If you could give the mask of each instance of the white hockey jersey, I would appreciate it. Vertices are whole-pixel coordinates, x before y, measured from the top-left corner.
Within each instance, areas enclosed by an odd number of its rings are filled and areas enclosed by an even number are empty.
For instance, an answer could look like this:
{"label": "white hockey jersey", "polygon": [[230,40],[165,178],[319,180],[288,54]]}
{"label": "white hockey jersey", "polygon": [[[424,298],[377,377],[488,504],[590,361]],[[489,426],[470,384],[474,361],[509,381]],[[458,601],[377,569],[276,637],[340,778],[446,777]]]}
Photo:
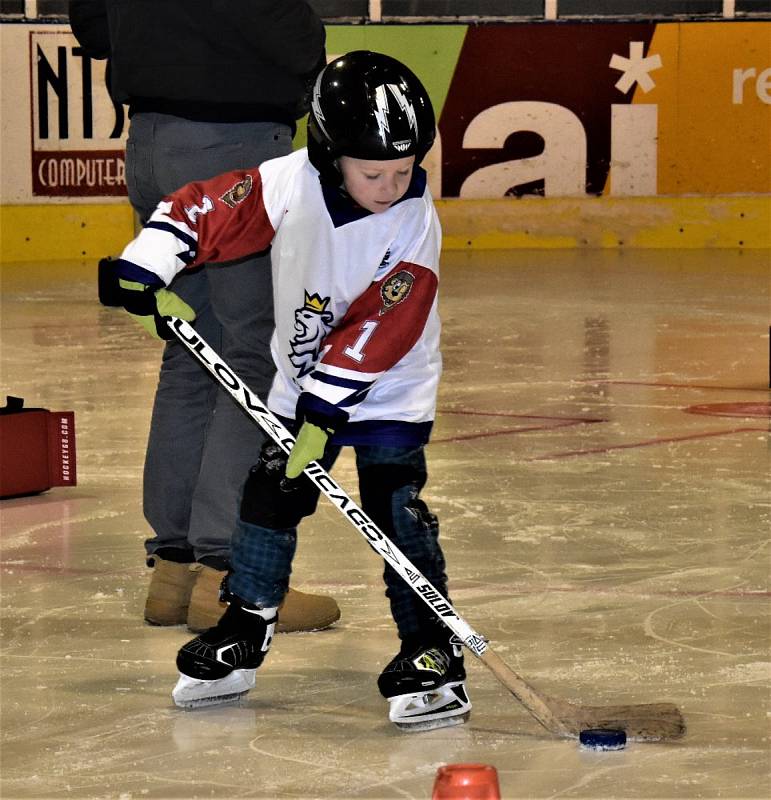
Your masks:
{"label": "white hockey jersey", "polygon": [[180,271],[199,264],[238,259],[271,247],[276,326],[271,345],[277,372],[267,402],[273,413],[292,419],[301,391],[350,414],[349,422],[333,440],[341,444],[370,443],[404,445],[426,442],[435,413],[436,392],[441,370],[437,292],[441,230],[423,170],[416,167],[406,196],[386,211],[375,215],[356,206],[344,192],[322,185],[303,148],[287,156],[265,162],[258,168],[236,171],[186,186],[163,200],[141,233],[123,252],[119,269],[121,276],[145,283],[169,284]]}

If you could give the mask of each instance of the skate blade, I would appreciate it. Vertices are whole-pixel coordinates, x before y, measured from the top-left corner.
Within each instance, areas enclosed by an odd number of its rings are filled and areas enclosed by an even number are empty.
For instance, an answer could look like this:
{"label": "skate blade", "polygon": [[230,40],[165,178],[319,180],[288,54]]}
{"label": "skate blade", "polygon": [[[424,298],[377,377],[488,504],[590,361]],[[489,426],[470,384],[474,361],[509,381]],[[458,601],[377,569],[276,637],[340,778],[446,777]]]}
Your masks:
{"label": "skate blade", "polygon": [[471,704],[462,681],[447,684],[434,690],[422,693],[408,694],[393,697],[389,699],[389,720],[403,731],[427,730],[466,723],[471,711]]}
{"label": "skate blade", "polygon": [[180,708],[191,709],[237,702],[243,697],[254,687],[256,669],[235,670],[222,679],[210,681],[196,679],[180,673],[178,681],[172,693],[173,702]]}
{"label": "skate blade", "polygon": [[470,717],[470,712],[452,717],[437,718],[432,720],[416,721],[412,723],[401,721],[397,721],[394,723],[398,729],[404,732],[423,732],[436,729],[452,727],[462,725],[466,723]]}
{"label": "skate blade", "polygon": [[235,704],[239,703],[241,699],[247,696],[248,692],[235,693],[226,695],[219,695],[215,697],[199,698],[188,700],[174,698],[176,706],[187,710],[198,709],[200,708],[230,704]]}

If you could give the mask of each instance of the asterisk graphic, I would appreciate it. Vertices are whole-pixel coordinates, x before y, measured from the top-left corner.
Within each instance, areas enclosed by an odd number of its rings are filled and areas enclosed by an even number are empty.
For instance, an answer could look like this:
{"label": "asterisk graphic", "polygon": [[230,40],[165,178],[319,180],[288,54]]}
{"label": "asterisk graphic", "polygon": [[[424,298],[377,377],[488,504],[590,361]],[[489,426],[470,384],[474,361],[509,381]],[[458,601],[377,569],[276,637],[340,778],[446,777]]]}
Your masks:
{"label": "asterisk graphic", "polygon": [[655,82],[648,73],[662,66],[662,58],[658,55],[643,57],[644,42],[634,42],[630,43],[630,57],[626,58],[616,54],[612,56],[609,64],[610,68],[623,72],[615,87],[626,94],[636,81],[645,93],[655,87]]}

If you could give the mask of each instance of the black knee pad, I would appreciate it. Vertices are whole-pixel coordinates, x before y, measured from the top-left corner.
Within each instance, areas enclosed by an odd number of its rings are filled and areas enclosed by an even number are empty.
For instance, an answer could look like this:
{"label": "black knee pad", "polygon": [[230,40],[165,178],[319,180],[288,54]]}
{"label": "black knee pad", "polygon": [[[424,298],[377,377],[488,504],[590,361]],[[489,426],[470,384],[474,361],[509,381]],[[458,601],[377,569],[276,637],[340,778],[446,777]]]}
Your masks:
{"label": "black knee pad", "polygon": [[393,497],[399,490],[410,487],[410,498],[404,506],[425,526],[436,526],[436,518],[428,509],[425,503],[418,496],[427,479],[425,470],[403,465],[384,464],[367,467],[360,470],[359,479],[359,489],[363,508],[378,526],[387,532],[393,532]]}
{"label": "black knee pad", "polygon": [[240,512],[241,519],[251,524],[273,529],[283,529],[296,527],[302,518],[314,512],[318,501],[320,490],[304,475],[290,481],[285,480],[287,456],[279,446],[272,442],[266,442],[262,448],[259,462],[251,468],[244,486]]}

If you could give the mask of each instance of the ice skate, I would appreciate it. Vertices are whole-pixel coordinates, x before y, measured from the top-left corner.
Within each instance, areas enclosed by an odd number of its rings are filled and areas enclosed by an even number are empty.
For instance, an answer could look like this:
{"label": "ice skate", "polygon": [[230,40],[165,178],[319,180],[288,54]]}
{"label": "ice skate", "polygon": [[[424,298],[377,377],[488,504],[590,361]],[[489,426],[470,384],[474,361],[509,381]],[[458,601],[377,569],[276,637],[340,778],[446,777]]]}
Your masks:
{"label": "ice skate", "polygon": [[381,693],[389,702],[389,719],[399,728],[406,731],[421,731],[462,724],[468,720],[472,705],[466,692],[462,648],[458,640],[447,631],[446,635],[430,636],[420,635],[404,638],[400,651],[384,669],[378,680],[378,686]]}
{"label": "ice skate", "polygon": [[254,687],[256,669],[237,669],[221,679],[215,680],[202,680],[190,677],[180,672],[179,678],[172,693],[175,704],[182,708],[191,709],[214,705],[222,705],[228,703],[236,703]]}
{"label": "ice skate", "polygon": [[175,705],[184,708],[195,708],[238,701],[255,686],[255,673],[269,650],[277,621],[276,608],[261,609],[241,603],[237,598],[231,598],[230,604],[217,625],[189,642],[179,650],[176,661],[180,676],[172,694]]}

